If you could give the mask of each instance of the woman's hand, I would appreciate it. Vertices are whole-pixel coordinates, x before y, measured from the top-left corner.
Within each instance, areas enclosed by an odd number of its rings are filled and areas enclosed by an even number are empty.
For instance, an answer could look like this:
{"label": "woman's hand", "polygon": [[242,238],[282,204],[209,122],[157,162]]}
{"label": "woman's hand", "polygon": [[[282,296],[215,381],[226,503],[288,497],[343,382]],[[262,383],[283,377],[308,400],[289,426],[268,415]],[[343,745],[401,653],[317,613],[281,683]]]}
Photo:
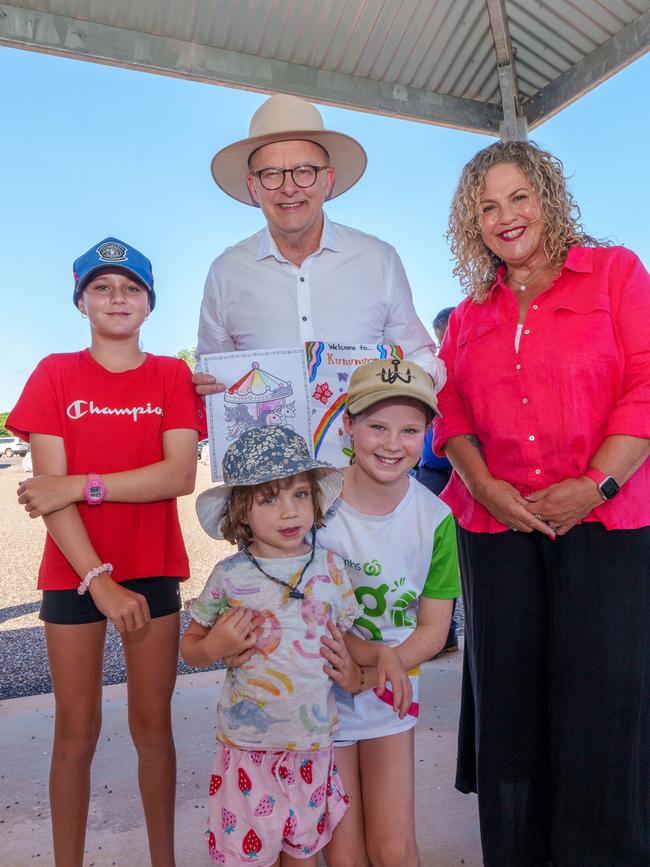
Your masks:
{"label": "woman's hand", "polygon": [[589,478],[584,476],[577,479],[571,478],[551,485],[526,497],[528,511],[546,521],[555,531],[557,535],[562,536],[589,514],[596,507],[604,502],[596,484]]}
{"label": "woman's hand", "polygon": [[361,674],[360,668],[354,661],[350,655],[345,644],[343,635],[334,623],[328,622],[328,627],[331,637],[321,636],[321,645],[320,654],[328,661],[323,667],[323,671],[342,688],[349,692],[356,693],[360,690]]}
{"label": "woman's hand", "polygon": [[537,530],[554,539],[556,533],[542,520],[536,517],[537,509],[529,510],[529,502],[511,485],[507,482],[490,476],[482,479],[472,487],[471,493],[498,521],[511,529],[528,533]]}
{"label": "woman's hand", "polygon": [[122,586],[116,582],[107,573],[103,573],[91,580],[88,589],[96,606],[114,625],[118,632],[130,632],[138,630],[147,624],[150,620],[149,606],[145,597]]}
{"label": "woman's hand", "polygon": [[50,514],[76,502],[83,488],[83,481],[79,481],[80,477],[63,475],[48,475],[44,474],[19,482],[17,492],[18,502],[23,505],[31,518],[35,518]]}
{"label": "woman's hand", "polygon": [[393,697],[393,709],[402,720],[407,714],[412,702],[412,686],[408,675],[395,650],[389,646],[377,643],[377,653],[376,664],[378,684],[376,690],[379,696],[386,690],[386,682],[390,681]]}

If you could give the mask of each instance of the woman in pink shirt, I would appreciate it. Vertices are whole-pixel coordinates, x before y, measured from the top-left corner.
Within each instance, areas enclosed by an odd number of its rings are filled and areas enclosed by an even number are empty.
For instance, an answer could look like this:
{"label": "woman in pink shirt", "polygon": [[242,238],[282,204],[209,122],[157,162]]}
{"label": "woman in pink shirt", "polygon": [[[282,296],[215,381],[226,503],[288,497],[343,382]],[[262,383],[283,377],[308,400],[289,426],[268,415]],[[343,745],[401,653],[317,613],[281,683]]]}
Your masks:
{"label": "woman in pink shirt", "polygon": [[634,253],[593,239],[581,230],[579,209],[566,187],[561,161],[529,142],[499,142],[479,152],[464,169],[452,202],[449,235],[459,278],[468,297],[452,314],[440,354],[448,368],[448,382],[440,394],[441,419],[436,419],[434,447],[450,459],[455,470],[443,496],[457,518],[466,615],[466,648],[456,788],[477,792],[485,867],[641,867],[650,862],[650,507],[650,278]]}

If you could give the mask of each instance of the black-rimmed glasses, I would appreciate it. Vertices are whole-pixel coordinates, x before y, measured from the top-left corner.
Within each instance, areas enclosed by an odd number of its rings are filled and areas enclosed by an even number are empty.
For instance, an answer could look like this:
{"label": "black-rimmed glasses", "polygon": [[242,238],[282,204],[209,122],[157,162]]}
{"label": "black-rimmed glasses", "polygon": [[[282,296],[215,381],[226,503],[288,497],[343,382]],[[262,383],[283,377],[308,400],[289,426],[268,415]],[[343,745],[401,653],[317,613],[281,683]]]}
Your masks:
{"label": "black-rimmed glasses", "polygon": [[268,167],[252,173],[259,178],[260,182],[265,189],[270,191],[279,189],[283,185],[286,174],[289,174],[297,187],[305,189],[310,187],[315,184],[319,171],[330,167],[305,164],[301,164],[297,166],[289,169],[282,169],[274,167]]}

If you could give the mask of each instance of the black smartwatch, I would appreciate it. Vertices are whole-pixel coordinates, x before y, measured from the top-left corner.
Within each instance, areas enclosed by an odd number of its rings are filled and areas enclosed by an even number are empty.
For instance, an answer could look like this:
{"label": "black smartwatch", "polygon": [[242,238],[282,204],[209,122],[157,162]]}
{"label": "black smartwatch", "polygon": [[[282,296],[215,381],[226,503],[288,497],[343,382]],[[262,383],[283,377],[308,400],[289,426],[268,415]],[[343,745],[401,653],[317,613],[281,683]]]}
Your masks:
{"label": "black smartwatch", "polygon": [[595,468],[588,468],[584,475],[595,482],[604,500],[608,501],[614,498],[620,492],[620,486],[616,480],[612,477]]}

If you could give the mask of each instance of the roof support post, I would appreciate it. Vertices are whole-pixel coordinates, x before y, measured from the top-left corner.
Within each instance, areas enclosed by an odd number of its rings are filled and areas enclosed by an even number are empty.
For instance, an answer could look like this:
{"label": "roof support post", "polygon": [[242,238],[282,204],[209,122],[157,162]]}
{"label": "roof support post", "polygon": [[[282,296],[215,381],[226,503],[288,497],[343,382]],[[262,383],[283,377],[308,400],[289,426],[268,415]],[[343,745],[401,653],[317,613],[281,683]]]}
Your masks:
{"label": "roof support post", "polygon": [[503,120],[500,126],[500,136],[502,140],[527,140],[527,121],[521,110],[515,64],[515,51],[511,43],[505,6],[505,0],[486,0],[486,4],[493,36],[497,65],[498,78],[502,102]]}

